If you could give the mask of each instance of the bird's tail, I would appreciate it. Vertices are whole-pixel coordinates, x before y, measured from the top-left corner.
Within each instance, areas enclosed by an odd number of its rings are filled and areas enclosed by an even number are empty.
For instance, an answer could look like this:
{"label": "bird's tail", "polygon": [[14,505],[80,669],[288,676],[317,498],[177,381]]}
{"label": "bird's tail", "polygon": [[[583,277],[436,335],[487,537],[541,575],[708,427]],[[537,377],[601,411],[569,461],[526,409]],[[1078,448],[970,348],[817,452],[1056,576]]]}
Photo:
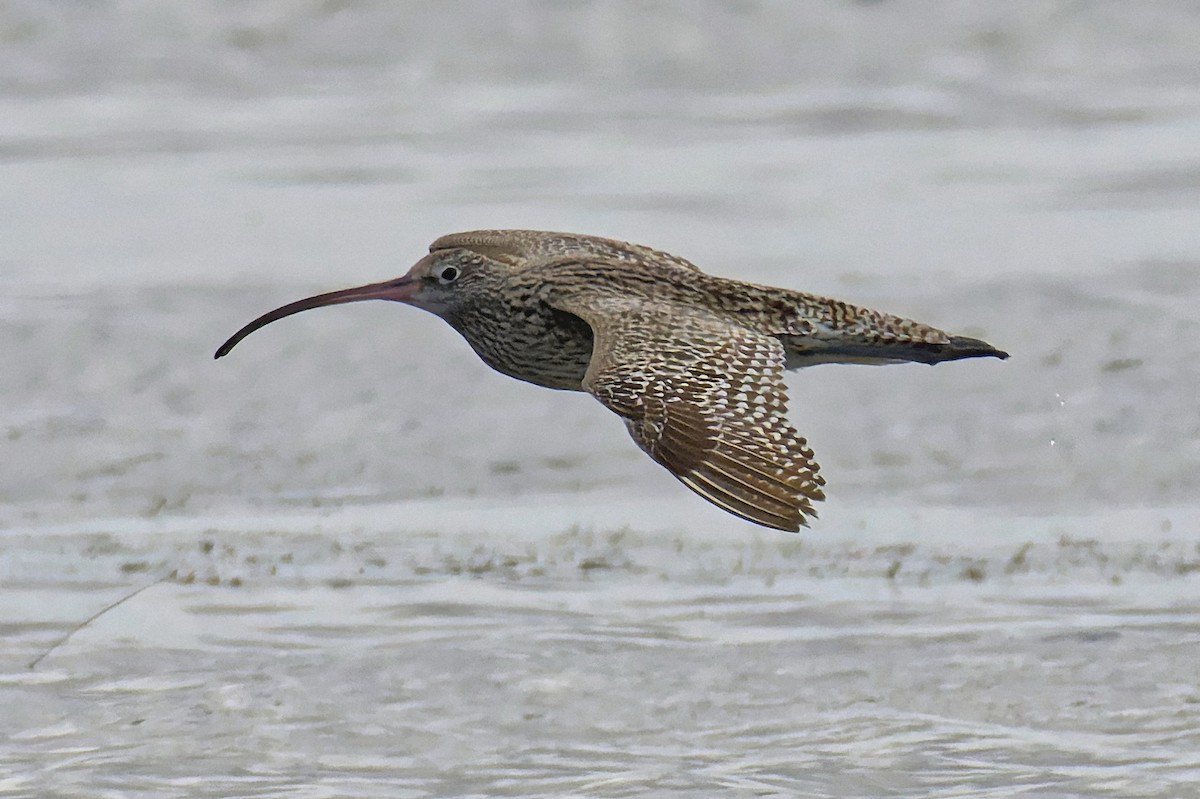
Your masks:
{"label": "bird's tail", "polygon": [[785,347],[788,368],[792,369],[822,363],[883,364],[906,362],[933,364],[953,360],[981,357],[1009,358],[1009,354],[980,339],[948,334],[936,328],[904,318],[826,299],[827,305],[817,319],[809,318],[809,331],[799,335],[787,334],[779,336]]}
{"label": "bird's tail", "polygon": [[1009,358],[1008,354],[979,339],[960,336],[948,336],[945,342],[935,342],[897,339],[893,340],[865,339],[850,337],[834,339],[817,339],[810,337],[784,337],[788,369],[794,369],[824,363],[865,364],[886,364],[908,362],[934,364],[946,361],[982,357]]}

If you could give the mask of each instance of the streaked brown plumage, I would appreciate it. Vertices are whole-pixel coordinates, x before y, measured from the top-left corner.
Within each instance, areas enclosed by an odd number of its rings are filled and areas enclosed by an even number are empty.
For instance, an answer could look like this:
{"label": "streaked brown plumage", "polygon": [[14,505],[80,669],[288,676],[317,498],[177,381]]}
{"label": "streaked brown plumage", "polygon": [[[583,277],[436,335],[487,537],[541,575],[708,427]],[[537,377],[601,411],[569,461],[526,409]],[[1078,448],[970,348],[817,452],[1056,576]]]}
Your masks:
{"label": "streaked brown plumage", "polygon": [[796,531],[816,514],[812,503],[822,499],[824,481],[807,443],[787,421],[783,371],[820,363],[933,363],[970,357],[1009,357],[981,340],[950,335],[930,326],[831,299],[706,275],[687,260],[642,246],[583,235],[517,230],[488,230],[453,234],[439,238],[403,278],[321,295],[280,307],[245,326],[216,351],[218,359],[259,326],[312,307],[370,299],[398,300],[434,312],[455,328],[489,366],[512,377],[549,388],[587,391],[624,420],[637,445],[695,492],[737,516],[768,527]]}

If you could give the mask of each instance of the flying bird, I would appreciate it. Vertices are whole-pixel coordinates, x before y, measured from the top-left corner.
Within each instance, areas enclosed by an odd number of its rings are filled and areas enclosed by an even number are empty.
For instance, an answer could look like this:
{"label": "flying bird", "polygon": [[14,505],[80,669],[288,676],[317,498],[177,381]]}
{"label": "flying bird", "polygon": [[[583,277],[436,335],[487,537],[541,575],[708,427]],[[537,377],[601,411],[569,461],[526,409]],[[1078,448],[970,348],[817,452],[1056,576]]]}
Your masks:
{"label": "flying bird", "polygon": [[547,388],[588,392],[623,420],[637,445],[698,495],[740,518],[771,528],[795,532],[817,516],[812,503],[824,499],[824,481],[809,446],[788,421],[784,371],[822,363],[882,364],[904,362],[936,363],[974,357],[1009,357],[980,339],[952,335],[922,323],[819,296],[708,275],[688,260],[640,245],[584,235],[526,230],[486,230],[443,235],[402,278],[318,295],[285,305],[250,322],[215,351],[218,359],[255,330],[284,317],[316,307],[366,300],[394,300],[437,314],[459,332],[487,365],[506,375]]}

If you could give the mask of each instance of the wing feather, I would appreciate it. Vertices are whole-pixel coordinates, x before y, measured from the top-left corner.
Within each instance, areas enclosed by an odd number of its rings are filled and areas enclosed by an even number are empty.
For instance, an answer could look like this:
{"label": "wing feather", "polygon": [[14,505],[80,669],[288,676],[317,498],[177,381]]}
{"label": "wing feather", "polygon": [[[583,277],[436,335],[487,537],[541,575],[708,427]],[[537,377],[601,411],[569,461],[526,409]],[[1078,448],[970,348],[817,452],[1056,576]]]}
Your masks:
{"label": "wing feather", "polygon": [[808,445],[786,418],[787,394],[782,378],[785,356],[781,342],[701,310],[679,307],[650,307],[643,301],[577,290],[571,296],[555,298],[551,303],[588,321],[595,335],[595,345],[584,388],[625,420],[633,440],[648,454],[699,495],[736,516],[771,527],[795,532],[816,514],[813,503],[824,498],[822,477]]}

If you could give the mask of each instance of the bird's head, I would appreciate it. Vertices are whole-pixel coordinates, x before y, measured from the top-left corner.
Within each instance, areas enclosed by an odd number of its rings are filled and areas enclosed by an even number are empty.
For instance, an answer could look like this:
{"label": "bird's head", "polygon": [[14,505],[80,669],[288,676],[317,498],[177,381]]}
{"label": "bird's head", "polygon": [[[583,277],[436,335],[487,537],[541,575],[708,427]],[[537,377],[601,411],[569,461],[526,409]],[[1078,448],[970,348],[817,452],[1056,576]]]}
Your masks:
{"label": "bird's head", "polygon": [[237,343],[254,331],[274,321],[312,308],[368,300],[387,300],[401,302],[421,308],[444,318],[453,318],[458,310],[483,294],[508,270],[506,265],[464,248],[451,248],[434,251],[417,262],[404,276],[391,280],[317,295],[285,305],[261,316],[239,330],[217,350],[215,357],[219,358],[229,353]]}

